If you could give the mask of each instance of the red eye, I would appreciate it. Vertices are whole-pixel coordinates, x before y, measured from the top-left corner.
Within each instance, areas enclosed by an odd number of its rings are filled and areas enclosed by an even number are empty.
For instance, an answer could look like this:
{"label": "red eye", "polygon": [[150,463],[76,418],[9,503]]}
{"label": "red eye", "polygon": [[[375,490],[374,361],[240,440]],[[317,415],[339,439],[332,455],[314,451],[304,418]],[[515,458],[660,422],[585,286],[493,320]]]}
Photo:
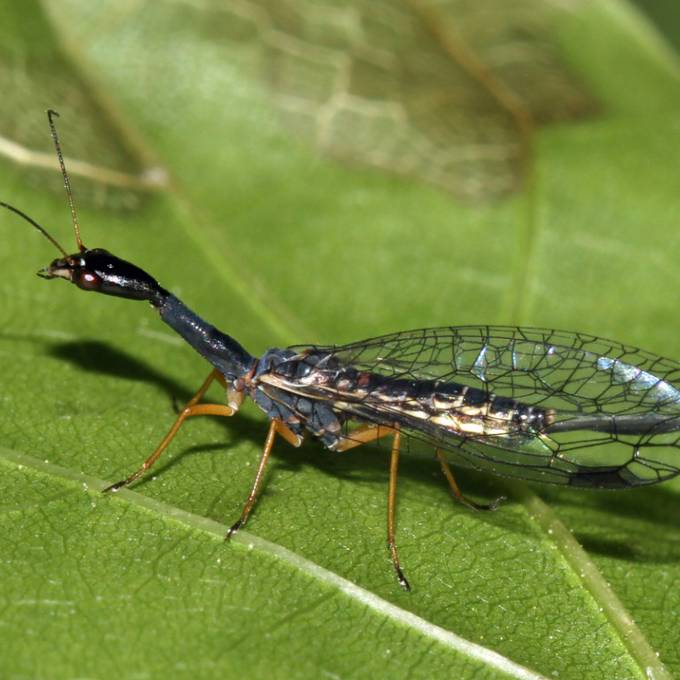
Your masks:
{"label": "red eye", "polygon": [[100,288],[101,280],[97,275],[87,272],[81,274],[78,284],[80,288],[87,290],[96,290]]}

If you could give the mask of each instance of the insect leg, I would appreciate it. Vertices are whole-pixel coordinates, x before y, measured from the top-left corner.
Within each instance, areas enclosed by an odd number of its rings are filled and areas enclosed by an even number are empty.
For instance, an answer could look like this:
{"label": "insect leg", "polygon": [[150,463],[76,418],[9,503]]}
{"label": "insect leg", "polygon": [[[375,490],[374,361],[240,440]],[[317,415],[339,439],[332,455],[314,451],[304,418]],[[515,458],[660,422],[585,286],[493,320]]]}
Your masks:
{"label": "insect leg", "polygon": [[[228,395],[228,404],[233,407],[231,396],[233,391],[222,374],[215,368],[209,375],[197,392],[183,407],[178,399],[173,393],[172,398],[173,409],[179,414],[185,408],[198,402],[210,386],[213,380],[217,380],[227,391]],[[239,405],[243,398],[243,393],[240,393],[240,398]]]}
{"label": "insect leg", "polygon": [[397,576],[399,582],[406,590],[410,590],[410,586],[401,568],[395,538],[396,491],[397,487],[398,465],[400,452],[401,434],[398,428],[374,425],[367,425],[356,429],[347,436],[339,441],[334,450],[340,452],[368,443],[389,435],[393,436],[390,461],[390,473],[388,491],[388,510],[387,529],[388,547]]}
{"label": "insect leg", "polygon": [[399,430],[395,428],[390,460],[390,471],[388,491],[388,512],[387,529],[388,547],[397,576],[400,585],[407,590],[410,590],[410,586],[401,568],[395,540],[395,524],[396,498],[398,467],[400,451],[401,435]]}
{"label": "insect leg", "polygon": [[224,539],[230,539],[247,521],[251,511],[257,499],[265,469],[277,434],[281,436],[292,445],[296,447],[300,446],[302,442],[302,437],[292,432],[285,424],[278,420],[272,420],[267,435],[253,485],[238,521],[232,525]]}
{"label": "insect leg", "polygon": [[496,509],[500,503],[507,499],[503,496],[498,497],[491,504],[479,504],[466,498],[462,493],[457,483],[447,460],[443,452],[438,447],[435,451],[440,463],[443,473],[447,480],[451,491],[455,499],[468,508],[475,510],[491,511]]}
{"label": "insect leg", "polygon": [[363,444],[371,442],[394,433],[394,429],[390,427],[374,425],[366,425],[357,428],[337,441],[339,442],[333,447],[333,451],[338,452],[343,452]]}
{"label": "insect leg", "polygon": [[174,437],[184,421],[188,417],[200,415],[208,415],[231,416],[235,413],[235,409],[229,406],[218,404],[197,404],[215,379],[226,386],[226,381],[219,371],[213,370],[196,393],[185,406],[168,432],[159,445],[137,470],[125,479],[115,483],[104,489],[104,492],[112,492],[130,484],[143,475],[158,459]]}

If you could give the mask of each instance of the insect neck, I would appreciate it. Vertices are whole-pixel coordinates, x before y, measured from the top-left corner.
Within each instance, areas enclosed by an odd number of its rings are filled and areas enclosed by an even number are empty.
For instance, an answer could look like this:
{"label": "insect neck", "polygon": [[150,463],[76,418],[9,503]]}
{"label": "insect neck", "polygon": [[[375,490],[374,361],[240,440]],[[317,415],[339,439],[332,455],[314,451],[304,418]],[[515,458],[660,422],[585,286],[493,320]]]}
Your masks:
{"label": "insect neck", "polygon": [[163,321],[171,327],[200,354],[229,379],[234,379],[245,375],[253,366],[255,359],[234,339],[228,335],[223,333],[193,312],[180,299],[161,288],[154,298],[150,300],[153,306],[157,308]]}

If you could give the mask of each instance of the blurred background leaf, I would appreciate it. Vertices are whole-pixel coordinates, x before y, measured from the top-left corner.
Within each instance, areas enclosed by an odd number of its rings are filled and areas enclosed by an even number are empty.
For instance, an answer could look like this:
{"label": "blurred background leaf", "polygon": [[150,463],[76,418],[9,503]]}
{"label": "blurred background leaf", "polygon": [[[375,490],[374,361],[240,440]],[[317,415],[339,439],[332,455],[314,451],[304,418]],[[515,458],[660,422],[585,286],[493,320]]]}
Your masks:
{"label": "blurred background leaf", "polygon": [[[463,323],[510,323],[567,328],[608,336],[673,357],[680,356],[676,295],[680,246],[677,211],[680,85],[677,56],[641,13],[625,2],[520,3],[517,16],[489,3],[488,19],[470,3],[378,3],[217,3],[69,1],[2,5],[2,138],[28,150],[51,153],[43,109],[57,108],[66,156],[137,179],[161,167],[168,179],[151,193],[145,183],[123,188],[103,183],[99,172],[74,180],[85,244],[109,249],[149,270],[193,308],[255,351],[292,342],[343,342],[403,328]],[[384,550],[386,455],[381,446],[338,458],[311,441],[299,452],[278,445],[267,487],[248,530],[290,550],[289,554],[255,541],[225,546],[198,518],[230,522],[237,516],[254,472],[266,424],[252,406],[226,424],[207,419],[188,424],[157,471],[132,494],[101,498],[92,477],[113,481],[138,465],[173,420],[172,397],[186,398],[207,372],[205,365],[151,315],[145,305],[90,295],[30,275],[55,255],[50,245],[7,213],[3,226],[0,322],[3,544],[0,666],[6,677],[237,677],[521,677],[520,670],[475,658],[437,631],[454,633],[546,677],[632,678],[679,674],[680,543],[678,483],[626,494],[533,490],[466,472],[460,479],[469,495],[483,500],[508,492],[514,500],[489,517],[451,505],[434,459],[405,458],[400,479],[399,540],[413,594],[400,593]],[[389,51],[400,67],[366,79],[370,99],[379,84],[405,108],[419,102],[437,74],[442,105],[397,133],[409,150],[415,131],[457,151],[498,140],[509,163],[453,166],[442,182],[428,175],[429,152],[400,154],[389,128],[334,114],[337,145],[320,144],[289,105],[291,93],[326,93],[332,73],[284,59],[294,42],[347,53],[347,44],[330,31],[339,17],[395,15],[411,26],[353,43]],[[528,180],[518,185],[516,121],[458,60],[433,57],[423,28],[463,40],[468,53],[523,102],[556,98],[548,119],[584,118],[530,131]],[[65,246],[73,238],[57,172],[24,165],[12,154],[1,159],[0,195],[45,224]],[[262,16],[284,42],[273,42],[237,16]],[[329,99],[307,94],[303,115]],[[393,161],[374,162],[371,129],[377,146]],[[358,583],[357,591],[344,590],[329,574]],[[518,80],[498,66],[515,64]],[[401,90],[394,74],[410,74]],[[512,185],[520,190],[492,202]],[[173,507],[193,514],[177,520]]]}
{"label": "blurred background leaf", "polygon": [[677,49],[680,45],[680,25],[677,18],[677,4],[672,0],[635,0],[634,4],[638,6],[654,24],[655,28],[659,30],[673,45]]}
{"label": "blurred background leaf", "polygon": [[224,45],[226,36],[234,36],[242,53],[246,44],[252,51],[253,75],[263,79],[271,89],[273,100],[288,127],[332,156],[354,163],[362,163],[429,182],[464,198],[489,198],[516,188],[524,178],[535,124],[578,117],[594,109],[594,104],[556,56],[549,29],[554,13],[544,1],[470,3],[466,0],[442,2],[386,0],[345,3],[318,3],[295,0],[284,2],[191,3],[190,26],[206,21],[216,42]]}
{"label": "blurred background leaf", "polygon": [[[118,134],[116,122],[105,103],[82,78],[58,44],[49,21],[38,3],[28,2],[19,13],[8,2],[0,6],[0,18],[3,28],[3,39],[0,45],[0,89],[11,96],[11,102],[0,110],[0,151],[28,167],[24,180],[43,192],[47,187],[62,194],[64,185],[59,175],[31,169],[47,166],[54,167],[55,155],[45,148],[45,124],[39,115],[17,115],[17,111],[26,112],[58,107],[63,120],[59,122],[63,134],[69,141],[69,167],[74,176],[83,176],[94,181],[82,181],[80,188],[86,198],[100,205],[138,208],[139,197],[132,191],[115,194],[107,190],[107,173],[129,178],[123,185],[132,188],[145,188],[143,173],[145,158],[140,147],[135,148]],[[80,165],[89,157],[95,165],[84,172],[79,172]],[[115,198],[114,204],[106,202]]]}

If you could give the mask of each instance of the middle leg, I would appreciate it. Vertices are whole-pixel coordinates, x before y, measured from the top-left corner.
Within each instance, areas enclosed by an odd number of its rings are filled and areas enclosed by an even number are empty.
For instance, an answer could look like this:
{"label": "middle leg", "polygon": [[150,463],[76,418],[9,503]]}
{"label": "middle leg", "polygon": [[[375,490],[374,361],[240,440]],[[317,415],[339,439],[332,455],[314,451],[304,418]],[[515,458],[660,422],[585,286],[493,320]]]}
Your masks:
{"label": "middle leg", "polygon": [[401,434],[399,430],[395,428],[390,460],[390,473],[388,491],[388,516],[387,527],[388,547],[393,564],[400,584],[405,590],[410,591],[410,585],[404,574],[400,564],[396,543],[395,534],[396,496],[399,458],[400,454]]}
{"label": "middle leg", "polygon": [[390,472],[388,490],[387,535],[387,545],[400,585],[407,590],[410,590],[410,586],[401,567],[396,544],[396,496],[399,458],[400,454],[401,434],[398,428],[379,425],[367,425],[358,428],[346,435],[333,450],[341,452],[379,439],[388,436],[393,436],[390,459]]}
{"label": "middle leg", "polygon": [[281,436],[293,446],[298,447],[302,444],[302,437],[293,433],[281,420],[272,420],[270,424],[269,428],[256,474],[250,493],[242,510],[240,518],[230,528],[224,540],[227,540],[231,538],[247,521],[258,497],[265,469],[271,453],[277,433]]}

